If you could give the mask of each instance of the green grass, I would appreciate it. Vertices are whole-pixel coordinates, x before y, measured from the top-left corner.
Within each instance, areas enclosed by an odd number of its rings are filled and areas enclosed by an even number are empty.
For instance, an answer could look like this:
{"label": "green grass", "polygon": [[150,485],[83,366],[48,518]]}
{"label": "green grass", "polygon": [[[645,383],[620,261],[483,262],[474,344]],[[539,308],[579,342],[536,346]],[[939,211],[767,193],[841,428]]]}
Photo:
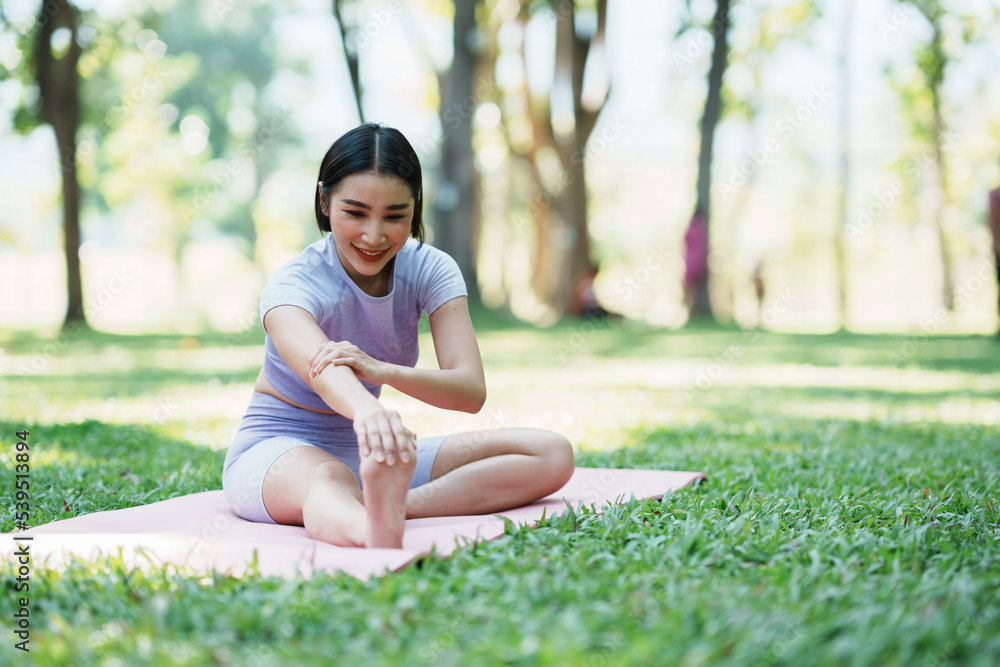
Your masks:
{"label": "green grass", "polygon": [[[32,574],[32,654],[23,656],[5,632],[0,663],[72,664],[651,665],[993,665],[1000,660],[1000,343],[991,338],[760,334],[707,326],[674,332],[572,321],[540,332],[496,320],[480,330],[491,394],[481,416],[459,417],[424,408],[388,390],[385,397],[419,433],[487,425],[503,413],[507,424],[534,424],[563,431],[575,442],[577,465],[704,470],[710,481],[654,501],[630,502],[598,514],[583,507],[530,529],[510,529],[503,537],[363,583],[346,576],[314,576],[310,581],[128,570],[120,560],[76,564],[63,573],[36,568]],[[4,439],[27,426],[37,447],[32,460],[33,524],[218,488],[223,456],[245,406],[262,356],[257,331],[247,336],[199,336],[197,350],[179,336],[121,337],[85,332],[55,349],[21,335],[7,338],[0,398]],[[16,602],[10,563],[4,563],[0,616],[9,619]],[[4,481],[2,531],[13,529],[10,485]],[[42,356],[44,370],[18,376],[16,368]],[[12,464],[9,446],[0,456],[8,472]],[[428,343],[421,363],[434,360]]]}

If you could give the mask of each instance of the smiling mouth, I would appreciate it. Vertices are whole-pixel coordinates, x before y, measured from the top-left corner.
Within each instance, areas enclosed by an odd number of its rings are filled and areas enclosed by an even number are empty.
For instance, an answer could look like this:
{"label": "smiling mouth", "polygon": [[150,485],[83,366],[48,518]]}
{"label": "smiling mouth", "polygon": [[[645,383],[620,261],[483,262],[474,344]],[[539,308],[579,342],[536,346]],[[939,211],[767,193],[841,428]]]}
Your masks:
{"label": "smiling mouth", "polygon": [[385,249],[377,251],[371,251],[363,249],[355,245],[354,248],[364,257],[374,259],[379,258],[386,253],[388,249]]}

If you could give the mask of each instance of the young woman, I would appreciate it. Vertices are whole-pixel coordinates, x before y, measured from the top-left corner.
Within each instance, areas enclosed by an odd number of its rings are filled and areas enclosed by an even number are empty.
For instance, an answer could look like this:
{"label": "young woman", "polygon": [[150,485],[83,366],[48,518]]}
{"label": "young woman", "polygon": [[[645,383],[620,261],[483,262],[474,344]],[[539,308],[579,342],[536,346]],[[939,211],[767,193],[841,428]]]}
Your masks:
{"label": "young woman", "polygon": [[[398,130],[368,123],[345,134],[331,146],[321,165],[315,199],[317,224],[326,235],[276,272],[262,291],[260,313],[265,330],[265,359],[248,408],[224,463],[223,488],[235,513],[248,520],[304,526],[311,538],[345,546],[401,548],[405,518],[492,513],[537,500],[563,487],[573,472],[573,449],[563,436],[539,429],[506,428],[419,439],[404,426],[397,411],[384,408],[377,399],[384,384],[435,407],[477,413],[486,401],[484,370],[468,310],[466,285],[453,258],[422,242],[422,176],[417,154]],[[417,327],[423,311],[427,311],[439,370],[417,370]]]}

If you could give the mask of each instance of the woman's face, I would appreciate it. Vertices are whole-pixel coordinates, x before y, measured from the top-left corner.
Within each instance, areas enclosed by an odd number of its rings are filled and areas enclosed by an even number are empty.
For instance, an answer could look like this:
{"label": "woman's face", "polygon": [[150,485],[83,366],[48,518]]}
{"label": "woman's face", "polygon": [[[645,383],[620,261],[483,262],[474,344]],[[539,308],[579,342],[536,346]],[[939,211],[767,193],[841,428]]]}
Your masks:
{"label": "woman's face", "polygon": [[341,263],[351,278],[362,288],[375,286],[388,277],[387,265],[405,243],[409,235],[414,209],[414,199],[406,182],[396,176],[365,172],[350,175],[341,181],[338,188],[326,199],[323,210],[330,220],[331,233],[334,238]]}

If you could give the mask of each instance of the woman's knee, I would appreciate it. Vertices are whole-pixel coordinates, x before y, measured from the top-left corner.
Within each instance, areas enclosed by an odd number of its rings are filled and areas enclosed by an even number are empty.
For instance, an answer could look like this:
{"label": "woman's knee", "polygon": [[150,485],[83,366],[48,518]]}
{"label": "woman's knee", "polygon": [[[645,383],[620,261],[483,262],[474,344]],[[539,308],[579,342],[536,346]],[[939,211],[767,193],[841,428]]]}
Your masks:
{"label": "woman's knee", "polygon": [[333,459],[316,464],[313,469],[309,484],[312,485],[318,482],[322,483],[329,481],[343,483],[355,479],[353,471],[345,464],[338,460]]}
{"label": "woman's knee", "polygon": [[574,453],[572,445],[568,439],[559,434],[553,434],[554,438],[551,447],[551,454],[554,460],[554,472],[557,472],[562,479],[562,484],[567,483],[575,470]]}
{"label": "woman's knee", "polygon": [[569,440],[562,435],[552,431],[537,429],[532,440],[531,447],[534,454],[544,461],[546,470],[554,482],[558,482],[560,488],[571,478],[575,467],[573,447]]}
{"label": "woman's knee", "polygon": [[331,460],[320,463],[313,469],[306,486],[306,498],[317,495],[328,495],[331,491],[342,492],[348,496],[360,502],[362,497],[359,483],[353,471],[346,465],[338,460]]}

